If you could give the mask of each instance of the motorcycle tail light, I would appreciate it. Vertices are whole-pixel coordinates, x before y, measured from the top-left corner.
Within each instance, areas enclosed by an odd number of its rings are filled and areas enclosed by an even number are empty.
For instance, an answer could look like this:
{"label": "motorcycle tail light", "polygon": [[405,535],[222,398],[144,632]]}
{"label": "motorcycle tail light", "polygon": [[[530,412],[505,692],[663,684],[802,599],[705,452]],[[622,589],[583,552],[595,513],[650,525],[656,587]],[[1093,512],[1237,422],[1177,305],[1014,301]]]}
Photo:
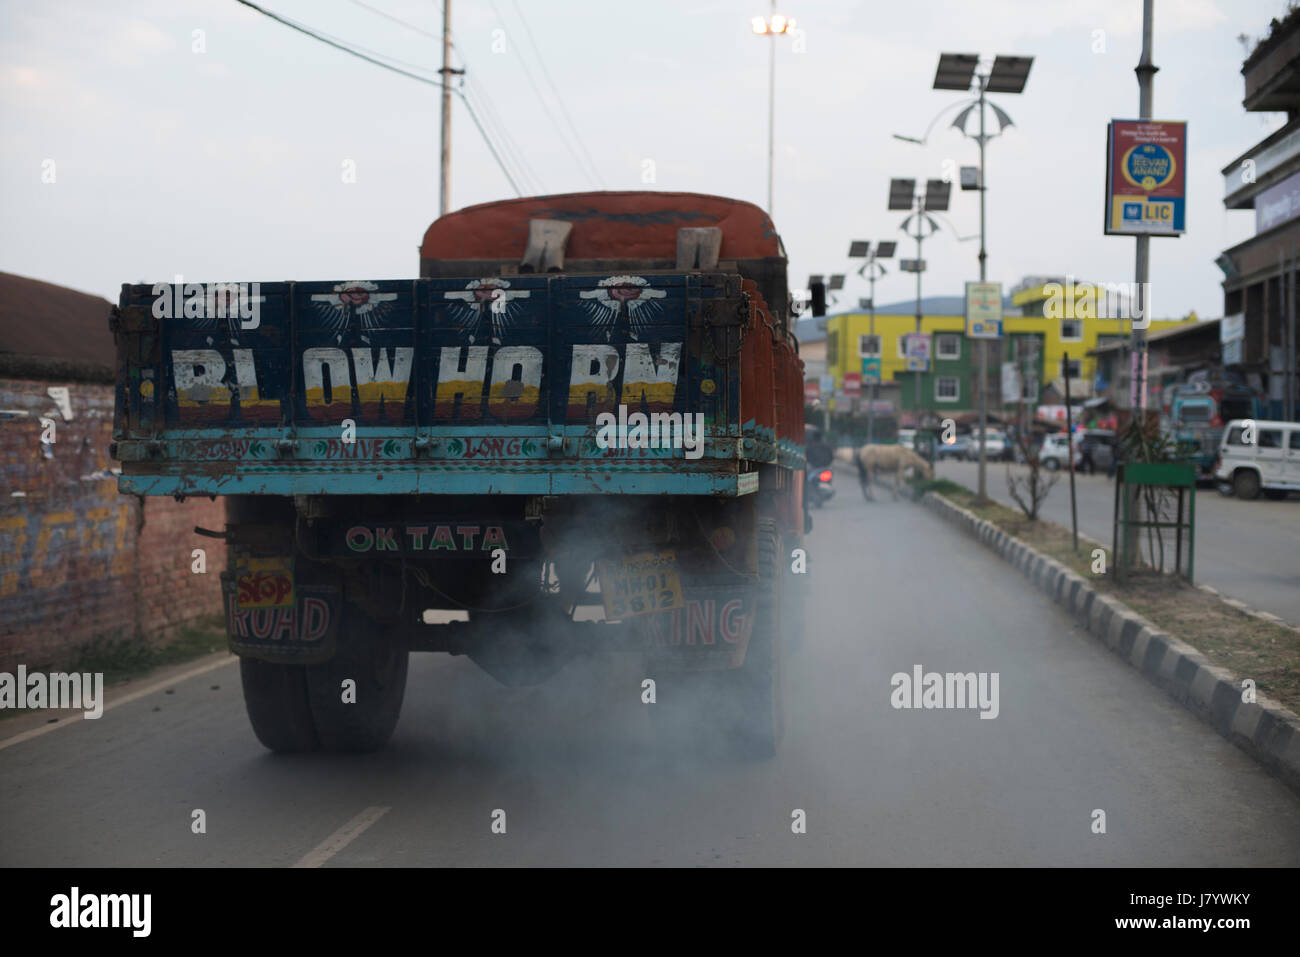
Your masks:
{"label": "motorcycle tail light", "polygon": [[818,477],[820,481],[826,482],[830,482],[832,478],[832,470],[827,469],[819,473]]}

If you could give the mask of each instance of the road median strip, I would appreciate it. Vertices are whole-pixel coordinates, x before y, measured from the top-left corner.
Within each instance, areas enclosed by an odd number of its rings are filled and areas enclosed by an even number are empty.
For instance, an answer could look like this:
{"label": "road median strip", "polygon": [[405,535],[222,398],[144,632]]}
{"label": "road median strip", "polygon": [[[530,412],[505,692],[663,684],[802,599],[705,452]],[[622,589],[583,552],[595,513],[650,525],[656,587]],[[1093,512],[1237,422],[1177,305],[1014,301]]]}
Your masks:
{"label": "road median strip", "polygon": [[[1069,611],[1086,630],[1186,708],[1211,724],[1218,732],[1253,757],[1295,791],[1300,794],[1300,717],[1280,703],[1258,692],[1253,701],[1243,700],[1243,681],[1227,669],[1211,662],[1203,653],[1163,629],[1059,561],[936,492],[927,492],[921,499],[923,505],[946,520],[960,526],[1019,569],[1031,581]],[[1269,624],[1295,631],[1273,616],[1253,611],[1235,600],[1229,606]],[[1223,601],[1213,589],[1201,585],[1199,592]]]}

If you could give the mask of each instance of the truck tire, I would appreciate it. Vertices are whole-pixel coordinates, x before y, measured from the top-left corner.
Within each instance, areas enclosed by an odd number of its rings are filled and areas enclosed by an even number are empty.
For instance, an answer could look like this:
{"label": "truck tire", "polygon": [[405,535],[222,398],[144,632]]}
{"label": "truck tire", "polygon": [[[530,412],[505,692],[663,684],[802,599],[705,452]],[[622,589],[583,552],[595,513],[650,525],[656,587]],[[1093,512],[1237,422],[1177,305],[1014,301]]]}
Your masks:
{"label": "truck tire", "polygon": [[1239,469],[1233,476],[1233,488],[1235,496],[1244,500],[1253,500],[1259,497],[1261,486],[1258,474],[1250,469]]}
{"label": "truck tire", "polygon": [[311,710],[308,703],[305,665],[276,664],[245,657],[240,660],[241,677],[247,713],[256,737],[269,750],[279,753],[295,753],[313,751],[317,745]]}
{"label": "truck tire", "polygon": [[775,755],[783,733],[781,642],[784,581],[780,535],[775,520],[761,518],[758,523],[756,600],[755,619],[743,664],[739,668],[715,674],[725,745],[732,754],[747,760],[765,760]]}
{"label": "truck tire", "polygon": [[[394,639],[391,629],[375,622],[354,605],[345,602],[335,656],[327,662],[305,666],[306,693],[319,746],[325,751],[362,753],[381,749],[390,738],[400,714],[409,664],[409,650]],[[355,700],[345,700],[344,681],[354,681]]]}

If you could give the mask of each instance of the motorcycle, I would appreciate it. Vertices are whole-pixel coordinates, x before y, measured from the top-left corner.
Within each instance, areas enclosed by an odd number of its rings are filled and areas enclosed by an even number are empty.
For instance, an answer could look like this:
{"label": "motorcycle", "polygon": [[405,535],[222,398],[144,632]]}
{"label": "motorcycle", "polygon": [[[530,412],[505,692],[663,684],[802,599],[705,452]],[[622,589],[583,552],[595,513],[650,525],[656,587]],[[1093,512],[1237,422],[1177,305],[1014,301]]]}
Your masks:
{"label": "motorcycle", "polygon": [[829,468],[807,472],[805,483],[805,496],[812,506],[820,508],[834,496],[833,471]]}

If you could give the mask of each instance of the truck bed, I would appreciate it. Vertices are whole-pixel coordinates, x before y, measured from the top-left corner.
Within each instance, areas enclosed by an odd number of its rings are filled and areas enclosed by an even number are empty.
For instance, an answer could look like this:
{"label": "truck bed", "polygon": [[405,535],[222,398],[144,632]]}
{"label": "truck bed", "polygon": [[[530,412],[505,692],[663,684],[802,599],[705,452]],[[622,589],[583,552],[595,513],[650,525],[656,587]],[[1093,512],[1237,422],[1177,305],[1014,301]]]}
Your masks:
{"label": "truck bed", "polygon": [[[113,321],[118,351],[115,439],[122,491],[139,494],[313,494],[746,495],[757,490],[761,465],[802,469],[802,421],[778,422],[777,408],[801,408],[802,372],[792,337],[773,321],[752,282],[733,273],[649,272],[624,275],[533,274],[384,281],[271,282],[226,286],[125,285]],[[703,450],[698,457],[681,447],[633,448],[598,442],[602,412],[635,427],[637,411],[663,426],[674,416],[702,416]]]}

